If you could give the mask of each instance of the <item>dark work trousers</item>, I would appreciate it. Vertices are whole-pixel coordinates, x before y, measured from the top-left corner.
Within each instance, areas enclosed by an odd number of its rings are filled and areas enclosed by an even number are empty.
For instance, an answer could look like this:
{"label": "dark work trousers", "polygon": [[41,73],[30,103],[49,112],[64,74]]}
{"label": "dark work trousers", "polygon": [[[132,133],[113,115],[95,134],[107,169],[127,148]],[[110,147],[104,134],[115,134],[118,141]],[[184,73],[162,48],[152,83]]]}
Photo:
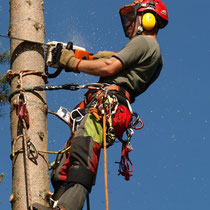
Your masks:
{"label": "dark work trousers", "polygon": [[97,121],[95,117],[88,111],[85,115],[78,128],[75,136],[71,144],[70,152],[70,156],[60,162],[63,164],[58,169],[56,173],[52,176],[51,180],[55,190],[53,197],[54,200],[58,200],[58,206],[61,205],[67,210],[80,210],[83,206],[87,195],[91,190],[92,185],[94,185],[96,176],[97,170],[101,147],[103,142],[103,131],[101,123]]}
{"label": "dark work trousers", "polygon": [[[80,210],[82,209],[86,198],[88,194],[88,192],[86,188],[83,185],[79,184],[74,184],[74,185],[70,187],[62,194],[60,196],[58,200],[58,206],[61,206],[65,208],[65,210]],[[56,199],[57,195],[55,193],[54,195],[54,199]]]}

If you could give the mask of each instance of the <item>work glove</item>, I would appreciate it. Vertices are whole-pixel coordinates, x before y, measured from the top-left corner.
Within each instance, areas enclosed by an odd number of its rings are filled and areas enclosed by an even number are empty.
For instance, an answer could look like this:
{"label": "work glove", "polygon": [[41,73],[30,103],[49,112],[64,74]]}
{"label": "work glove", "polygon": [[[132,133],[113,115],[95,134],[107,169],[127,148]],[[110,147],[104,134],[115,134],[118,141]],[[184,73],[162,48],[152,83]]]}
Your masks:
{"label": "work glove", "polygon": [[93,55],[93,58],[96,59],[103,59],[101,58],[107,59],[112,57],[115,53],[111,51],[99,51],[98,53]]}
{"label": "work glove", "polygon": [[57,43],[56,46],[53,42],[49,42],[47,43],[46,58],[46,65],[54,68],[58,68],[59,66],[59,61],[61,54],[62,48],[63,50],[63,45],[61,43]]}
{"label": "work glove", "polygon": [[78,65],[81,60],[82,59],[79,59],[75,58],[74,51],[72,50],[63,49],[61,53],[61,55],[59,61],[59,66],[63,67],[64,68],[66,72],[70,72],[74,71],[74,72],[78,73],[77,69]]}

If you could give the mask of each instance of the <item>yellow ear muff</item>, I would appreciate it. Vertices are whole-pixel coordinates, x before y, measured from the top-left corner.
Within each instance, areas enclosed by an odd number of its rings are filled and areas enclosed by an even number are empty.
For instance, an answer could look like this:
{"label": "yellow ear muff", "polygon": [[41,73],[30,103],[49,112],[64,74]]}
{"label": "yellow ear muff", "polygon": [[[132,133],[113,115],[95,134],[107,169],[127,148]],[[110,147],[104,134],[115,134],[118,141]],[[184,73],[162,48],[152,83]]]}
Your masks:
{"label": "yellow ear muff", "polygon": [[155,16],[151,13],[145,13],[142,18],[142,25],[145,30],[151,30],[155,27],[156,21],[156,20]]}

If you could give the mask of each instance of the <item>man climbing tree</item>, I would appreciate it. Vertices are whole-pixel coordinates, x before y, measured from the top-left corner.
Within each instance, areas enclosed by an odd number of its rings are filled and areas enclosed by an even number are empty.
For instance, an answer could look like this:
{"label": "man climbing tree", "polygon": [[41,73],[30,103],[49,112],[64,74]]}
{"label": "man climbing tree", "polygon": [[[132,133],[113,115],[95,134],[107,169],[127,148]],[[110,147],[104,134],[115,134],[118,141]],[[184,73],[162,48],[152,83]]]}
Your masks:
{"label": "man climbing tree", "polygon": [[[85,100],[75,108],[83,116],[81,121],[76,123],[72,118],[73,135],[69,154],[61,159],[60,164],[52,175],[52,183],[55,189],[53,197],[54,201],[54,205],[50,208],[45,207],[39,204],[34,204],[34,209],[42,210],[46,209],[55,209],[78,210],[82,209],[86,196],[91,192],[91,188],[95,181],[101,147],[103,146],[103,129],[101,117],[105,112],[107,116],[107,121],[104,125],[108,125],[107,131],[107,142],[113,145],[113,133],[117,139],[121,139],[124,132],[130,125],[133,113],[130,104],[134,102],[136,97],[144,92],[158,77],[161,71],[163,64],[161,53],[157,40],[158,31],[166,26],[168,22],[168,14],[165,4],[160,0],[135,0],[132,4],[121,7],[119,11],[123,27],[125,34],[130,40],[126,46],[119,52],[115,53],[107,51],[102,51],[93,56],[95,60],[82,60],[77,58],[73,50],[61,49],[58,45],[52,52],[52,59],[53,57],[52,67],[60,66],[68,72],[84,73],[100,77],[98,84],[101,88],[96,88],[92,87],[85,95]],[[128,181],[130,174],[126,170],[121,172]]]}

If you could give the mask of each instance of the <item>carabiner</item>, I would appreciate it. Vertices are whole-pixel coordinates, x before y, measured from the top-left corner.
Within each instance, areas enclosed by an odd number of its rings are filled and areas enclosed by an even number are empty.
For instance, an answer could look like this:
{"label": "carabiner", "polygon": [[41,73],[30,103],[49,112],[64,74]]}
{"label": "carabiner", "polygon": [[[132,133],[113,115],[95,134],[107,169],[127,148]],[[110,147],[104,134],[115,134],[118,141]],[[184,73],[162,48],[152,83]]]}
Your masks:
{"label": "carabiner", "polygon": [[81,121],[84,117],[84,116],[79,110],[81,109],[79,108],[75,109],[70,113],[71,120],[75,120],[77,123]]}
{"label": "carabiner", "polygon": [[78,109],[74,109],[70,114],[70,118],[72,123],[72,131],[75,131],[76,129],[77,123],[79,123],[84,117],[85,116],[81,113],[80,108],[76,108]]}
{"label": "carabiner", "polygon": [[32,142],[31,141],[30,139],[27,143],[27,148],[28,158],[33,161],[35,162],[38,157],[38,152],[36,148]]}
{"label": "carabiner", "polygon": [[[136,130],[142,129],[144,126],[144,125],[143,121],[142,121],[137,113],[133,113],[133,115],[136,119],[130,123],[130,128],[132,128]],[[135,127],[140,123],[142,124],[138,127]]]}

